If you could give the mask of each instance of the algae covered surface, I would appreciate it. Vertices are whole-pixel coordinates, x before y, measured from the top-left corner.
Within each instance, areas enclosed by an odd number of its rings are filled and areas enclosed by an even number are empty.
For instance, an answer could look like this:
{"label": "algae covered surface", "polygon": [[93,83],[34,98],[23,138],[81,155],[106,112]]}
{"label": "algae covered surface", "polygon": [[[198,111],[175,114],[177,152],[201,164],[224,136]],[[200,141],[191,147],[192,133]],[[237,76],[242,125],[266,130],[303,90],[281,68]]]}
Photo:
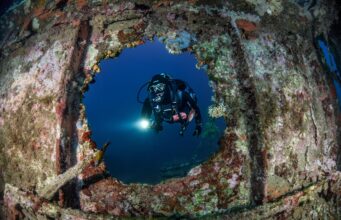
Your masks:
{"label": "algae covered surface", "polygon": [[[336,166],[340,163],[339,130],[339,111],[333,78],[323,66],[323,58],[315,46],[315,37],[322,35],[327,36],[336,17],[335,1],[261,1],[114,1],[46,1],[36,3],[26,1],[3,16],[0,22],[0,126],[0,151],[0,191],[4,193],[4,202],[7,215],[14,218],[40,215],[51,218],[58,216],[70,216],[90,219],[96,216],[103,218],[121,217],[171,217],[194,218],[203,216],[207,218],[299,219],[340,218],[340,176]],[[140,184],[126,184],[107,174],[104,163],[99,167],[89,166],[73,181],[61,188],[52,200],[31,208],[36,200],[35,189],[39,187],[96,151],[96,144],[92,139],[85,108],[80,103],[91,82],[100,71],[100,61],[109,58],[119,59],[120,54],[127,48],[141,45],[155,36],[162,40],[169,52],[174,54],[191,53],[197,58],[197,66],[205,69],[213,91],[212,104],[206,111],[213,118],[224,118],[227,127],[219,141],[219,149],[213,156],[189,170],[186,176],[167,180],[156,185]],[[208,124],[207,132],[214,134],[214,127]]]}

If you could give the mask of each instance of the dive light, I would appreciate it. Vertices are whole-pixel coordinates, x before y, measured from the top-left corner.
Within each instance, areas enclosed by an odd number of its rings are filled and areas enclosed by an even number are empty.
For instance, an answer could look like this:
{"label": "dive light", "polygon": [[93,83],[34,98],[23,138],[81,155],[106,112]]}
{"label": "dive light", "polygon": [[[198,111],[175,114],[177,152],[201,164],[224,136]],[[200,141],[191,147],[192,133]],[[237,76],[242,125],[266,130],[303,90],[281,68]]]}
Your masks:
{"label": "dive light", "polygon": [[139,123],[139,127],[144,130],[148,129],[150,126],[150,122],[146,119],[141,119]]}

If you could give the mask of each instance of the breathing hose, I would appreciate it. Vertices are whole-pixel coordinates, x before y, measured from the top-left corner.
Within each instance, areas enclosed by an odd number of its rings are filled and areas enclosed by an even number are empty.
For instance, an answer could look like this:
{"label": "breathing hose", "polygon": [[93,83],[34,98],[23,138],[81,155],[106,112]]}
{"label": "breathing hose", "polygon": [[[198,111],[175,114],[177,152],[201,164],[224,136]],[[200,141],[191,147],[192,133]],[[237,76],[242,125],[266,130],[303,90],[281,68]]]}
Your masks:
{"label": "breathing hose", "polygon": [[150,83],[150,81],[149,81],[145,83],[139,88],[137,95],[136,99],[137,97],[137,102],[141,104],[145,103],[144,102],[140,100],[140,94],[142,90],[146,85]]}

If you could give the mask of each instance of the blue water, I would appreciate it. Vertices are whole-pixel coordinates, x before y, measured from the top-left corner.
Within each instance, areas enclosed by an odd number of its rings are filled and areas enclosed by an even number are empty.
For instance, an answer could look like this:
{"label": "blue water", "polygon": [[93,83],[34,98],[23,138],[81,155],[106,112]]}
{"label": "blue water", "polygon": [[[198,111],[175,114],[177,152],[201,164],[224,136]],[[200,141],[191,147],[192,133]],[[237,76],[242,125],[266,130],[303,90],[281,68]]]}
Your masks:
{"label": "blue water", "polygon": [[[153,75],[164,72],[169,74],[174,78],[185,80],[196,92],[200,109],[202,114],[203,124],[208,121],[208,107],[211,103],[212,91],[208,84],[208,77],[204,70],[195,69],[196,59],[191,53],[176,55],[169,54],[164,45],[157,40],[153,42],[147,42],[143,45],[133,48],[125,49],[118,58],[105,60],[100,63],[101,71],[95,78],[95,83],[90,85],[89,90],[85,95],[83,101],[86,107],[86,112],[89,124],[93,132],[92,139],[101,147],[108,139],[112,142],[107,151],[105,157],[105,162],[111,175],[126,183],[138,182],[155,184],[168,177],[185,175],[188,170],[200,161],[204,160],[217,151],[218,147],[217,141],[226,126],[223,118],[215,121],[218,128],[218,134],[214,137],[192,137],[195,125],[194,120],[186,131],[184,138],[178,135],[180,124],[164,124],[163,132],[157,133],[151,130],[141,130],[137,125],[142,107],[136,100],[137,92],[142,84],[150,80]],[[186,163],[190,165],[167,174],[161,170],[167,167],[176,167]],[[142,101],[147,94],[144,89],[140,96]]]}
{"label": "blue water", "polygon": [[26,2],[23,0],[1,0],[0,3],[0,16],[1,16],[6,12],[12,11],[16,6],[24,4]]}
{"label": "blue water", "polygon": [[341,101],[340,103],[341,97],[341,85],[339,81],[335,79],[336,78],[341,79],[341,75],[335,60],[334,56],[326,42],[322,40],[318,40],[318,44],[321,50],[324,57],[325,61],[330,73],[335,75],[334,76],[334,77],[333,83],[335,87],[338,99],[338,103],[340,110],[341,108]]}

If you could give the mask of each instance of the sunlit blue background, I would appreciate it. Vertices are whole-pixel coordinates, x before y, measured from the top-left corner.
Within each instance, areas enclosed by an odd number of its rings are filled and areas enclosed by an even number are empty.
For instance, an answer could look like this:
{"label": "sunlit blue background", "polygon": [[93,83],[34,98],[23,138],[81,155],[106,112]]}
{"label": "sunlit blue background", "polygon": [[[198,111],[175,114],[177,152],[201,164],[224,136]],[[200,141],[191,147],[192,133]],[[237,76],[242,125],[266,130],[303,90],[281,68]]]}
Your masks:
{"label": "sunlit blue background", "polygon": [[[204,70],[199,70],[194,66],[197,62],[193,54],[185,53],[178,55],[169,54],[164,45],[157,40],[134,48],[125,49],[119,57],[115,59],[104,60],[100,63],[101,73],[96,76],[95,83],[91,85],[83,100],[86,106],[86,111],[89,123],[93,133],[92,137],[99,147],[109,140],[112,142],[105,156],[105,161],[111,175],[126,183],[136,182],[151,183],[156,183],[165,178],[160,169],[171,166],[177,166],[186,163],[193,164],[182,169],[176,170],[175,175],[183,175],[199,161],[206,159],[218,149],[218,137],[212,138],[192,137],[195,121],[187,128],[184,138],[178,135],[180,124],[171,125],[164,122],[164,130],[158,134],[150,130],[146,131],[138,128],[136,124],[139,119],[142,106],[136,100],[137,93],[141,85],[150,80],[153,75],[163,72],[169,74],[174,78],[178,78],[187,81],[197,94],[199,106],[201,110],[204,124],[208,119],[208,107],[211,103],[212,90],[208,84],[208,77]],[[225,127],[223,119],[216,120],[221,135]],[[144,100],[147,95],[145,88],[141,94],[141,100]]]}

